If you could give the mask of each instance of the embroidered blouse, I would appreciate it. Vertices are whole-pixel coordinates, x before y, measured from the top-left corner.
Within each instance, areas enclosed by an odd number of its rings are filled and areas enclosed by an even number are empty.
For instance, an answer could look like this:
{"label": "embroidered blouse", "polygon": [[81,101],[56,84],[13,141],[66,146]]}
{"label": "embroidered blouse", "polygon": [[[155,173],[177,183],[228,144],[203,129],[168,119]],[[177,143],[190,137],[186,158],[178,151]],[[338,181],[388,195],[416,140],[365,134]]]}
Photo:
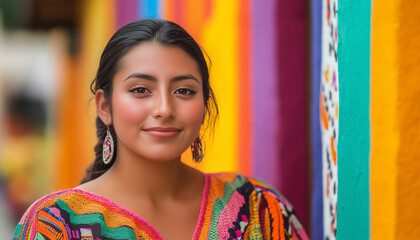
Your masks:
{"label": "embroidered blouse", "polygon": [[[237,173],[219,173],[215,174],[206,174],[199,217],[192,239],[283,239],[303,239],[309,239],[294,212],[290,203],[273,188],[259,180],[252,178],[247,178]],[[34,203],[27,211],[16,228],[13,239],[74,239],[89,240],[142,239],[149,240],[162,239],[158,232],[144,219],[129,210],[102,196],[79,189],[67,189],[47,195]]]}

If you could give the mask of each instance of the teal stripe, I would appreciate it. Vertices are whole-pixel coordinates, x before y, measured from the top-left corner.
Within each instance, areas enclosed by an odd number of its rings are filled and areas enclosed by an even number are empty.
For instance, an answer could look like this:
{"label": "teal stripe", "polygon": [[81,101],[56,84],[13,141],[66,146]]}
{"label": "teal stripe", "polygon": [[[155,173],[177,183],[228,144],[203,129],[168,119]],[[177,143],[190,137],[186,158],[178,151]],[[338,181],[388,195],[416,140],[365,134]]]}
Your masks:
{"label": "teal stripe", "polygon": [[65,202],[61,200],[57,200],[56,204],[57,203],[60,208],[69,213],[70,217],[70,222],[75,225],[82,224],[92,225],[95,224],[100,224],[101,228],[101,234],[106,237],[114,239],[137,239],[134,231],[132,228],[125,226],[115,228],[111,228],[106,225],[103,215],[100,213],[94,213],[79,215],[74,212]]}
{"label": "teal stripe", "polygon": [[209,228],[208,237],[210,239],[217,238],[217,224],[219,220],[220,214],[223,209],[223,208],[229,201],[232,195],[236,189],[242,186],[243,186],[246,181],[246,179],[241,175],[237,175],[237,178],[232,182],[226,182],[224,188],[224,192],[222,198],[217,197],[213,206],[211,217],[211,223]]}
{"label": "teal stripe", "polygon": [[339,112],[338,157],[338,191],[337,222],[337,239],[369,239],[370,212],[369,203],[369,163],[370,141],[370,43],[371,17],[371,0],[358,1],[348,0],[338,0],[338,61],[339,83],[339,99],[340,103]]}
{"label": "teal stripe", "polygon": [[34,240],[46,240],[40,233],[36,233]]}
{"label": "teal stripe", "polygon": [[18,224],[14,232],[13,239],[19,239],[20,236],[22,231],[23,226],[22,224]]}

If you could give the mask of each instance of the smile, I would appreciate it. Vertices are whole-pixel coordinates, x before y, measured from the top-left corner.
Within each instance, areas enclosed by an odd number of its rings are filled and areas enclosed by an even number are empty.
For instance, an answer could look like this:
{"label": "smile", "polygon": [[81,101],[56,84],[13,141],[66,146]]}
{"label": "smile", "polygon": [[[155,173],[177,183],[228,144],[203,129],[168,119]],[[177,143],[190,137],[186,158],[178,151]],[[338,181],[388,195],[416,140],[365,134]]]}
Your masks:
{"label": "smile", "polygon": [[155,137],[162,138],[168,138],[176,136],[181,130],[182,129],[172,128],[167,128],[157,127],[155,128],[148,128],[143,130],[147,132],[147,133]]}

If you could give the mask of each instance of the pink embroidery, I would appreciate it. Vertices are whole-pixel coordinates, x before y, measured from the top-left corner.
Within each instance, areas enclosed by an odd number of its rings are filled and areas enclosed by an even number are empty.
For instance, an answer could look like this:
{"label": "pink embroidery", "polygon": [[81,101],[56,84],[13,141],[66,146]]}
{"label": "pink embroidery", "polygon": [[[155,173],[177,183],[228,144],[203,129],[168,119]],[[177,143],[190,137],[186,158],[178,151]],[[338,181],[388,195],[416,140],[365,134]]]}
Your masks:
{"label": "pink embroidery", "polygon": [[240,207],[245,203],[245,200],[243,196],[236,191],[235,191],[230,199],[229,203],[225,206],[220,214],[220,216],[219,220],[217,224],[218,236],[219,239],[229,239],[230,236],[228,230],[233,227],[233,223],[238,215]]}
{"label": "pink embroidery", "polygon": [[205,181],[201,204],[200,209],[200,214],[197,223],[196,227],[193,234],[193,239],[198,239],[203,225],[205,213],[205,209],[206,209],[209,192],[210,180],[210,176],[211,175],[207,174],[205,176]]}
{"label": "pink embroidery", "polygon": [[238,238],[242,236],[242,234],[241,230],[237,229],[235,232],[237,237],[238,237]]}
{"label": "pink embroidery", "polygon": [[243,213],[242,218],[243,222],[248,223],[248,219],[246,215],[244,214]]}

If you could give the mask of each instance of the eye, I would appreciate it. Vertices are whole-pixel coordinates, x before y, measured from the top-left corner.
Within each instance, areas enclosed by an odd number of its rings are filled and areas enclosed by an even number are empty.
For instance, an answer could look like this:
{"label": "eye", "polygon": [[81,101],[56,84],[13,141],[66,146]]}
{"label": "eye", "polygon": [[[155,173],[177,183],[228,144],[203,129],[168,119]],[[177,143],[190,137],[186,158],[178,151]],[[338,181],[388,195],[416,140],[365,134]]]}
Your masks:
{"label": "eye", "polygon": [[177,89],[175,92],[175,94],[186,95],[195,95],[197,91],[192,90],[187,88],[179,88],[181,89]]}
{"label": "eye", "polygon": [[131,92],[135,94],[139,94],[142,95],[147,93],[151,93],[151,91],[146,88],[142,87],[135,87],[135,88],[128,90]]}

